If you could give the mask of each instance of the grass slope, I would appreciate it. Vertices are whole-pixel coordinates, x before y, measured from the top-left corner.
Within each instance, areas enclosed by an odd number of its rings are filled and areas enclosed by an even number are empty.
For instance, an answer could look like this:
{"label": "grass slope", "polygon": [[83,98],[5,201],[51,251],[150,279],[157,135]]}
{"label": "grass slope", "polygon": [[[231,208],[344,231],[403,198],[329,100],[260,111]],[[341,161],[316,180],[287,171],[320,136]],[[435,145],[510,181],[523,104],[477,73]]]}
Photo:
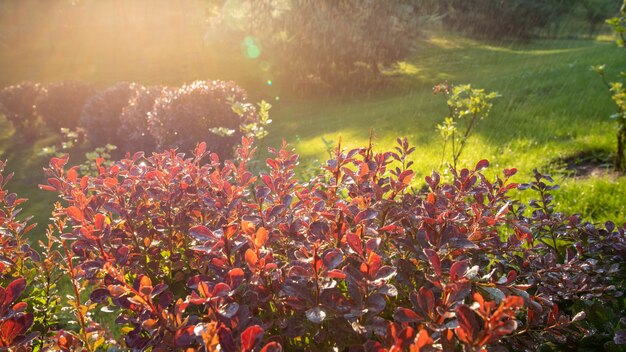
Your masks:
{"label": "grass slope", "polygon": [[590,150],[606,155],[612,152],[615,145],[615,123],[608,118],[615,109],[606,88],[589,66],[605,62],[614,76],[623,63],[625,53],[610,42],[575,40],[546,40],[528,44],[500,45],[475,41],[452,36],[438,35],[422,43],[414,57],[400,64],[394,75],[396,88],[376,96],[354,98],[347,101],[339,99],[323,100],[289,101],[275,106],[270,136],[263,144],[277,145],[282,137],[293,144],[305,160],[302,165],[327,158],[325,141],[336,141],[341,135],[345,146],[361,146],[366,145],[370,128],[374,131],[377,148],[381,150],[393,147],[396,137],[406,136],[417,149],[413,156],[416,169],[424,176],[434,169],[441,169],[441,139],[435,127],[447,113],[445,98],[432,95],[432,85],[445,81],[456,84],[466,84],[500,93],[490,116],[480,123],[462,156],[461,165],[470,165],[483,158],[491,160],[493,172],[516,166],[521,172],[517,182],[528,180],[534,168],[555,174],[563,189],[555,195],[561,210],[581,213],[586,219],[600,221],[611,219],[620,223],[626,220],[626,207],[622,200],[626,194],[626,181],[609,174],[583,179],[568,178],[563,166],[553,161]]}

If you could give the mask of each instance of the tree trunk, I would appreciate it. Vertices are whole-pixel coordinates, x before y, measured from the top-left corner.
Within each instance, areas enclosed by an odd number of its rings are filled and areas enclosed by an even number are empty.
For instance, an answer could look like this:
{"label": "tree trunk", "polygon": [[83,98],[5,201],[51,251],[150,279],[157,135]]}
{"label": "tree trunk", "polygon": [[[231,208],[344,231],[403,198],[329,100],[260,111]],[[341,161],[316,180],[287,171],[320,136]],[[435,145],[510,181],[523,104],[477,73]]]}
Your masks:
{"label": "tree trunk", "polygon": [[617,148],[615,160],[615,168],[618,172],[623,173],[626,171],[626,159],[625,155],[626,141],[626,122],[622,122],[618,131],[617,140]]}

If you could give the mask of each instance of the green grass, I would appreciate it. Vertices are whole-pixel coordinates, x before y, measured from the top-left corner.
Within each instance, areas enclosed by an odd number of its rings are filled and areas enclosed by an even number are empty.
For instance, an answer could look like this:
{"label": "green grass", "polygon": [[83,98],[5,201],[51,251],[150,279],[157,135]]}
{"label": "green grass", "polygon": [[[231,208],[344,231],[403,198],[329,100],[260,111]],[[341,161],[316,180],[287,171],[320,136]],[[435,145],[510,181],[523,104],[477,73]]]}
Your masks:
{"label": "green grass", "polygon": [[[258,63],[237,61],[236,65],[222,71],[217,64],[210,67],[202,66],[200,58],[208,54],[200,48],[189,49],[191,63],[178,70],[167,65],[179,65],[184,56],[153,63],[145,68],[132,64],[118,66],[95,62],[87,73],[83,62],[74,57],[71,65],[59,58],[29,57],[31,51],[3,53],[0,58],[4,68],[0,76],[0,82],[12,83],[27,79],[45,82],[69,78],[83,78],[102,86],[123,79],[122,73],[140,70],[127,79],[146,84],[162,83],[177,84],[187,81],[217,77],[224,79],[238,79],[254,99],[268,99],[274,104],[269,137],[258,143],[262,146],[279,146],[283,138],[301,154],[301,175],[327,158],[327,140],[334,144],[341,135],[345,147],[365,146],[372,128],[377,150],[393,148],[396,137],[407,137],[416,148],[413,159],[421,180],[434,169],[441,169],[441,140],[436,128],[447,112],[444,97],[432,95],[432,86],[445,80],[454,84],[468,84],[500,93],[491,114],[479,124],[461,159],[461,165],[470,165],[483,158],[489,159],[492,165],[488,172],[492,174],[508,167],[517,167],[521,171],[515,181],[522,182],[530,179],[534,168],[562,174],[552,161],[592,149],[612,151],[615,144],[615,124],[607,117],[614,112],[614,106],[599,77],[589,69],[591,65],[605,63],[614,77],[624,62],[624,53],[612,43],[587,40],[542,40],[527,44],[509,44],[489,43],[466,39],[450,34],[436,34],[418,45],[414,56],[387,72],[391,85],[381,92],[346,97],[302,97],[292,93],[280,80],[262,88],[263,72],[254,70]],[[626,195],[625,178],[607,175],[582,179],[556,177],[562,188],[556,195],[556,201],[562,210],[581,213],[587,220],[602,221],[609,219],[621,223],[626,220],[626,209],[622,200]],[[36,188],[36,184],[45,181],[41,169],[47,162],[36,155],[40,148],[50,143],[50,137],[32,144],[16,143],[6,122],[1,122],[0,147],[3,159],[9,159],[8,169],[16,172],[18,178],[9,186],[12,191],[30,199],[25,212],[35,215],[35,221],[45,225],[56,198]],[[40,226],[40,236],[46,226]]]}
{"label": "green grass", "polygon": [[[393,148],[396,137],[406,136],[417,149],[413,155],[415,167],[423,177],[434,169],[441,169],[441,139],[435,128],[448,111],[443,96],[433,96],[431,87],[444,80],[454,84],[468,84],[500,93],[491,114],[480,123],[461,158],[461,165],[469,166],[483,158],[491,160],[491,173],[514,166],[521,171],[515,181],[522,182],[530,179],[534,168],[560,174],[561,170],[553,165],[553,161],[590,149],[613,150],[615,143],[615,124],[608,117],[615,109],[606,89],[597,75],[589,70],[591,65],[605,63],[614,75],[623,64],[624,53],[612,43],[582,40],[545,40],[528,44],[500,45],[469,40],[452,36],[440,35],[422,43],[415,56],[400,65],[393,74],[394,88],[373,96],[348,99],[314,99],[298,101],[281,100],[282,104],[275,104],[270,135],[264,144],[278,145],[282,138],[293,144],[304,159],[303,166],[327,158],[325,140],[336,141],[340,135],[345,146],[361,146],[366,145],[370,128],[374,133],[377,150]],[[626,194],[624,178],[607,175],[583,180],[563,177],[556,177],[563,189],[556,194],[556,201],[562,210],[581,213],[588,220],[601,221],[611,219],[620,223],[625,221],[626,212],[622,199]]]}

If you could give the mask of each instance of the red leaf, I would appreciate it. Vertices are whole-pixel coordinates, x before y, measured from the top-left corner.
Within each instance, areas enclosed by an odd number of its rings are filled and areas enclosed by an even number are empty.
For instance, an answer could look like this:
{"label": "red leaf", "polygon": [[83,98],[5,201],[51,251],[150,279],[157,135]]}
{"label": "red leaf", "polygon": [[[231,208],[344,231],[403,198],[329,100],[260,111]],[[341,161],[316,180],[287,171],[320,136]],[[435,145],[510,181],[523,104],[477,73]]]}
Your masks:
{"label": "red leaf", "polygon": [[459,305],[456,310],[456,315],[459,327],[454,330],[457,331],[457,335],[459,335],[458,330],[462,330],[465,336],[469,339],[467,342],[472,343],[478,336],[480,330],[480,326],[473,310],[472,310],[466,305]]}
{"label": "red leaf", "polygon": [[200,226],[195,226],[189,229],[189,234],[198,241],[203,242],[205,242],[215,238],[215,236],[211,230],[206,227],[202,225],[198,225]]}
{"label": "red leaf", "polygon": [[194,154],[196,157],[200,157],[203,156],[206,151],[207,147],[206,143],[204,142],[202,142],[198,144],[195,149]]}
{"label": "red leaf", "polygon": [[277,343],[279,342],[272,341],[272,342],[267,343],[261,350],[260,352],[282,352],[283,350],[281,344]]}
{"label": "red leaf", "polygon": [[262,247],[264,245],[268,238],[269,233],[268,232],[264,227],[260,227],[256,232],[254,243],[255,247],[258,248]]}
{"label": "red leaf", "polygon": [[233,269],[229,271],[228,276],[228,282],[227,282],[232,289],[236,289],[243,282],[244,278],[244,273],[242,269],[240,268],[233,268]]}
{"label": "red leaf", "polygon": [[9,319],[4,321],[0,327],[0,340],[4,346],[10,346],[15,339],[20,335],[26,332],[32,324],[33,320],[33,314],[24,314],[23,315],[15,316]]}
{"label": "red leaf", "polygon": [[489,164],[488,160],[484,159],[478,162],[475,167],[475,171],[478,171],[488,167],[489,165]]}
{"label": "red leaf", "polygon": [[40,184],[38,186],[41,190],[48,191],[52,191],[56,192],[57,190],[57,189],[51,186]]}
{"label": "red leaf", "polygon": [[223,227],[224,238],[229,239],[236,233],[238,229],[238,225],[234,224],[230,224],[230,225]]}
{"label": "red leaf", "polygon": [[344,279],[346,276],[347,275],[340,270],[334,269],[335,270],[331,270],[326,273],[325,277],[329,278],[340,279]]}
{"label": "red leaf", "polygon": [[400,307],[398,308],[397,308],[394,314],[394,319],[396,322],[403,323],[412,323],[425,321],[422,317],[412,310],[407,308]]}
{"label": "red leaf", "polygon": [[437,254],[434,250],[430,249],[424,249],[424,252],[428,258],[430,263],[432,266],[435,272],[440,277],[442,273],[441,268],[441,263],[439,258]]}
{"label": "red leaf", "polygon": [[274,186],[272,182],[272,180],[270,176],[266,174],[261,174],[261,179],[265,184],[266,186],[272,190],[274,190]]}
{"label": "red leaf", "polygon": [[515,168],[511,168],[509,169],[505,169],[504,172],[505,177],[510,177],[516,174],[519,171]]}
{"label": "red leaf", "polygon": [[222,282],[216,284],[213,289],[212,294],[213,297],[227,297],[230,293],[230,287],[226,284]]}
{"label": "red leaf", "polygon": [[20,312],[24,311],[27,307],[28,306],[26,302],[17,302],[12,308],[13,311],[16,312]]}
{"label": "red leaf", "polygon": [[140,276],[139,285],[139,292],[146,296],[149,296],[152,292],[152,283],[149,277],[145,275]]}
{"label": "red leaf", "polygon": [[343,254],[341,250],[337,249],[333,249],[333,250],[328,251],[324,256],[323,264],[327,270],[334,269],[343,262]]}
{"label": "red leaf", "polygon": [[257,262],[258,262],[258,258],[257,254],[250,248],[246,250],[245,255],[245,259],[247,263],[251,269],[255,267]]}
{"label": "red leaf", "polygon": [[51,158],[50,162],[50,166],[55,169],[62,169],[65,164],[66,164],[68,160],[67,155],[61,158],[57,158],[55,157]]}
{"label": "red leaf", "polygon": [[424,313],[431,317],[435,316],[436,312],[435,307],[435,298],[433,293],[429,288],[423,287],[419,290],[417,299],[419,307],[421,308]]}
{"label": "red leaf", "polygon": [[402,182],[403,184],[408,185],[411,181],[414,175],[415,175],[413,171],[411,170],[405,170],[405,171],[401,173],[398,177],[398,181]]}
{"label": "red leaf", "polygon": [[193,343],[196,338],[194,331],[195,325],[188,325],[190,326],[185,326],[178,329],[175,334],[174,338],[174,342],[176,346],[181,348],[189,346]]}
{"label": "red leaf", "polygon": [[75,206],[71,206],[66,209],[66,211],[67,215],[77,222],[82,222],[84,219],[84,215],[82,211],[76,207]]}
{"label": "red leaf", "polygon": [[368,260],[368,274],[370,278],[371,279],[375,279],[380,268],[382,264],[381,257],[377,254],[374,252],[370,252],[370,254]]}
{"label": "red leaf", "polygon": [[86,189],[88,185],[89,181],[89,177],[88,176],[85,176],[81,179],[80,183],[81,189]]}
{"label": "red leaf", "polygon": [[348,233],[346,236],[346,240],[351,249],[353,250],[362,257],[363,255],[363,250],[361,240],[359,236],[358,236],[354,233]]}
{"label": "red leaf", "polygon": [[241,335],[242,350],[247,352],[252,350],[255,346],[261,342],[263,336],[264,330],[258,325],[253,325],[244,330]]}
{"label": "red leaf", "polygon": [[463,276],[467,270],[468,266],[466,261],[458,261],[460,262],[456,262],[451,266],[450,271],[450,282],[454,282],[459,278]]}
{"label": "red leaf", "polygon": [[421,348],[431,346],[433,342],[433,341],[428,334],[428,333],[425,329],[421,329],[415,339],[415,341],[410,347],[410,351],[413,352],[419,352]]}
{"label": "red leaf", "polygon": [[26,286],[26,280],[23,278],[18,278],[10,283],[6,288],[5,291],[4,304],[2,305],[8,306],[16,300],[23,292]]}
{"label": "red leaf", "polygon": [[78,175],[75,168],[72,168],[67,171],[67,175],[66,177],[68,181],[72,183],[76,182]]}
{"label": "red leaf", "polygon": [[104,215],[99,213],[94,216],[94,225],[97,231],[98,230],[102,230],[104,229],[105,219],[106,219]]}
{"label": "red leaf", "polygon": [[357,224],[361,222],[361,221],[372,220],[376,218],[378,214],[379,213],[375,210],[370,208],[362,211],[358,213],[354,220],[355,224]]}

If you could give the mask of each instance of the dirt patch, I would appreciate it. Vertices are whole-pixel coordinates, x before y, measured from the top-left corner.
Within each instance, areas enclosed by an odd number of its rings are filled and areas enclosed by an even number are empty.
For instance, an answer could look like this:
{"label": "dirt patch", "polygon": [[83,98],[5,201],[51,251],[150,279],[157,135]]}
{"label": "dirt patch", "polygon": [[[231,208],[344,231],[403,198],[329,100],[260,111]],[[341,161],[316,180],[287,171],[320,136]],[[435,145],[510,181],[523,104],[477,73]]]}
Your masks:
{"label": "dirt patch", "polygon": [[610,151],[602,149],[594,149],[582,151],[573,155],[557,159],[552,162],[552,165],[558,168],[564,175],[576,178],[584,178],[604,176],[609,176],[616,179],[619,175],[613,168],[613,157]]}

